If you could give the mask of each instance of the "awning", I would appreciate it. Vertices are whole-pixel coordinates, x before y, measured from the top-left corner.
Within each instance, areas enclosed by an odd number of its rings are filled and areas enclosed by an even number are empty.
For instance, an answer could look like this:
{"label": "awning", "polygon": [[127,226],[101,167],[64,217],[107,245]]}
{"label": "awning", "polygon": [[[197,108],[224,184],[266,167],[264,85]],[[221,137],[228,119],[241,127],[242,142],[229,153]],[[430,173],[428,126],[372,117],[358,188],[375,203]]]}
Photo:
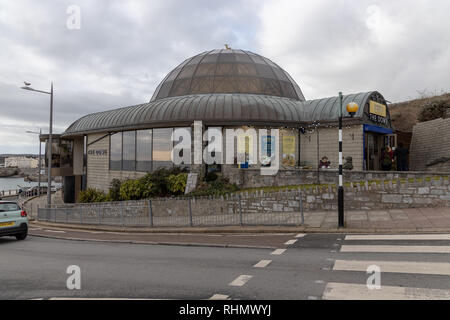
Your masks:
{"label": "awning", "polygon": [[373,132],[385,134],[392,134],[393,132],[393,130],[388,128],[382,127],[366,124],[364,124],[364,132]]}

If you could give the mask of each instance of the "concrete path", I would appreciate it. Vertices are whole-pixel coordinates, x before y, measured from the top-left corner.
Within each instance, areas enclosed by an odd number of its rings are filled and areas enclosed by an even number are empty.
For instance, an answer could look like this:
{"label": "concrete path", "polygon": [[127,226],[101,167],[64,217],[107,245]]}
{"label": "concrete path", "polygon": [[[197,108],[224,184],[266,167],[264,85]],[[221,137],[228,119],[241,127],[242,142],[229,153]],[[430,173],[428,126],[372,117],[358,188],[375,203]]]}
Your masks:
{"label": "concrete path", "polygon": [[121,232],[142,234],[145,233],[173,233],[178,234],[182,233],[197,234],[256,233],[298,233],[300,232],[311,233],[426,233],[434,232],[441,233],[446,233],[450,232],[450,207],[443,208],[420,208],[400,209],[369,211],[345,211],[345,218],[346,228],[337,228],[338,218],[338,213],[335,211],[305,212],[305,225],[293,226],[246,226],[202,227],[129,227],[77,224],[62,224],[38,222],[33,222],[32,225],[36,228],[58,228],[95,231],[104,232]]}

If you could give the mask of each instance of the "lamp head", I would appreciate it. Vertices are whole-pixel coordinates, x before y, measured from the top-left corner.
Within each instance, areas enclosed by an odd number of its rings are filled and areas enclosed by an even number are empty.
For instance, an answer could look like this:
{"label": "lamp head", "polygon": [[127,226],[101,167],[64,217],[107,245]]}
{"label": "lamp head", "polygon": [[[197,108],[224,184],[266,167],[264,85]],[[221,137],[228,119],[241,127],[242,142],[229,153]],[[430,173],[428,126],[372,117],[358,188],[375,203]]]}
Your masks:
{"label": "lamp head", "polygon": [[347,112],[349,113],[351,117],[355,117],[354,116],[358,110],[359,108],[358,104],[354,102],[350,102],[352,103],[349,103],[346,107]]}

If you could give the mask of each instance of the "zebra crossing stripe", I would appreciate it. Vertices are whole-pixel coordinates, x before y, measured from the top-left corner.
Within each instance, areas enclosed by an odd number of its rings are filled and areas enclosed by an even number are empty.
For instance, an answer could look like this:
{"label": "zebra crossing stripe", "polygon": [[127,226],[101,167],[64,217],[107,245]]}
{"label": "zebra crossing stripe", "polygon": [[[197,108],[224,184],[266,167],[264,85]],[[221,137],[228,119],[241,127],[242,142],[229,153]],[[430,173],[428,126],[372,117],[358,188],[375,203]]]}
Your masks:
{"label": "zebra crossing stripe", "polygon": [[441,275],[450,275],[450,263],[415,262],[403,261],[367,261],[345,260],[336,260],[333,267],[333,270],[342,271],[359,271],[366,272],[368,267],[372,265],[375,265],[380,267],[381,272],[401,273],[416,274]]}
{"label": "zebra crossing stripe", "polygon": [[344,240],[450,240],[450,234],[404,234],[400,235],[347,235]]}
{"label": "zebra crossing stripe", "polygon": [[378,290],[375,289],[371,290],[364,284],[336,283],[331,282],[327,284],[323,294],[322,299],[329,300],[450,300],[450,291],[448,290],[406,287],[388,286],[383,286]]}
{"label": "zebra crossing stripe", "polygon": [[386,245],[342,245],[340,251],[343,252],[361,252],[384,253],[450,253],[450,246],[408,246]]}

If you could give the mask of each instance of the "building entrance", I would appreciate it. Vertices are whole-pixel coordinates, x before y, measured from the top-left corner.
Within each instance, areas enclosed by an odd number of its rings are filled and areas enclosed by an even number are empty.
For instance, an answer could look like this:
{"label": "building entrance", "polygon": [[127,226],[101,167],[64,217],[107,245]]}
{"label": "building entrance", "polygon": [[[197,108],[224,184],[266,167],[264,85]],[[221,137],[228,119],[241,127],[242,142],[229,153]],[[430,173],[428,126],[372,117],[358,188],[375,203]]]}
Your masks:
{"label": "building entrance", "polygon": [[[365,143],[364,148],[365,170],[374,171],[382,170],[382,162],[384,154],[384,151],[387,146],[391,147],[393,152],[397,146],[397,138],[395,134],[385,134],[374,132],[366,132],[364,137]],[[394,166],[394,162],[392,165]]]}

